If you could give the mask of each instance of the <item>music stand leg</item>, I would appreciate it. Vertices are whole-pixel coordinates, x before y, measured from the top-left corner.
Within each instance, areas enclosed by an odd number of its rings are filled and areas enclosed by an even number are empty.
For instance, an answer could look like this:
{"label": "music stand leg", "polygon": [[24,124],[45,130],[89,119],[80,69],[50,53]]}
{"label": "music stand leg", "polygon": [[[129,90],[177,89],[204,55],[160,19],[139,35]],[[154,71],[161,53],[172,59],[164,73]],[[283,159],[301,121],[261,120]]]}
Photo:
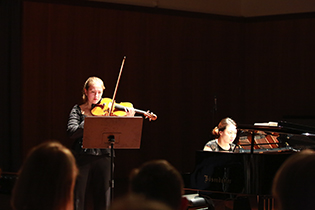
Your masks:
{"label": "music stand leg", "polygon": [[251,145],[250,153],[253,154],[255,141],[255,135],[254,131],[252,131],[251,138],[252,138]]}
{"label": "music stand leg", "polygon": [[110,202],[114,201],[113,200],[114,186],[114,168],[113,170],[114,164],[114,145],[115,139],[113,135],[112,135],[108,136],[108,138],[110,143],[111,155],[110,153],[111,157],[110,176],[109,185],[110,187]]}

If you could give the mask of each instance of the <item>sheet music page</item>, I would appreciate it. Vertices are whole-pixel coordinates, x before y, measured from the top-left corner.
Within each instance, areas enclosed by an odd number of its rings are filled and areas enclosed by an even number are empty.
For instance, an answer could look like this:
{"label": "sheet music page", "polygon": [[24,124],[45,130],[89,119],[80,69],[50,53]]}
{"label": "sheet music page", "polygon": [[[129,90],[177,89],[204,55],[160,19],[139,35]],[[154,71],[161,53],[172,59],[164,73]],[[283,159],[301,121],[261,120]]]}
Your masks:
{"label": "sheet music page", "polygon": [[255,126],[272,126],[277,127],[278,126],[278,122],[268,122],[266,123],[254,123]]}

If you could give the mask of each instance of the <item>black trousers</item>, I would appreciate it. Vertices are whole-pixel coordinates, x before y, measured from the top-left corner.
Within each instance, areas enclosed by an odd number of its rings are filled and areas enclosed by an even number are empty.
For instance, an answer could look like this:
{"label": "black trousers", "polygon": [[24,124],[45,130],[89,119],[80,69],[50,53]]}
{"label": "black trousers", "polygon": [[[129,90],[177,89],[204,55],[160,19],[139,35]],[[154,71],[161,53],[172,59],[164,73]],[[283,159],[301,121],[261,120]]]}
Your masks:
{"label": "black trousers", "polygon": [[80,155],[76,157],[77,163],[79,170],[79,174],[77,178],[76,183],[74,195],[74,199],[75,210],[103,210],[107,209],[110,204],[110,185],[109,187],[111,171],[110,173],[111,157],[104,155],[100,156],[90,155]]}

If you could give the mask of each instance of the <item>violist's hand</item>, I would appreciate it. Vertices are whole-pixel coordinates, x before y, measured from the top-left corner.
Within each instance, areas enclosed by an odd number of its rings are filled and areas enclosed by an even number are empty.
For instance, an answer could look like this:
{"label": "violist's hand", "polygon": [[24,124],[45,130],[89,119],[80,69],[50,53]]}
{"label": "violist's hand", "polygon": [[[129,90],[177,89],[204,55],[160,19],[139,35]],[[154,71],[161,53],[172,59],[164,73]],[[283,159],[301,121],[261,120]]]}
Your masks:
{"label": "violist's hand", "polygon": [[126,116],[133,117],[135,115],[135,111],[134,108],[128,108],[130,107],[126,108],[128,107],[125,108]]}

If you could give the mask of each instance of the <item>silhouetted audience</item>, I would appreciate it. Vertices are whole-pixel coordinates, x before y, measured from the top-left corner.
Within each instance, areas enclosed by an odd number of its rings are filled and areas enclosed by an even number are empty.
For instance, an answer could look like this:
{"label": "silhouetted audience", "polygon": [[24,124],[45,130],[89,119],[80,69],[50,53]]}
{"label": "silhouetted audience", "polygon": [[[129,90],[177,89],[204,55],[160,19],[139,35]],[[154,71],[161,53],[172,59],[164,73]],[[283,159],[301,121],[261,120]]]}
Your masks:
{"label": "silhouetted audience", "polygon": [[170,206],[173,210],[186,209],[188,203],[187,199],[182,197],[184,193],[183,186],[184,188],[182,177],[175,167],[165,160],[153,160],[145,163],[139,168],[133,170],[130,177],[130,192],[133,193],[144,196],[145,198],[154,200],[162,202]]}
{"label": "silhouetted audience", "polygon": [[18,174],[18,178],[13,190],[11,203],[14,210],[73,210],[73,193],[75,182],[78,172],[75,161],[75,159],[69,149],[57,142],[46,142],[32,149]]}
{"label": "silhouetted audience", "polygon": [[110,210],[172,210],[172,208],[166,204],[155,200],[148,199],[143,196],[136,194],[129,194],[121,198],[114,200],[113,204],[111,205]]}
{"label": "silhouetted audience", "polygon": [[314,151],[310,150],[305,150],[300,153],[295,154],[289,157],[278,170],[274,179],[272,191],[275,201],[278,210],[295,210],[299,209],[308,210],[313,210],[315,207],[315,155]]}

